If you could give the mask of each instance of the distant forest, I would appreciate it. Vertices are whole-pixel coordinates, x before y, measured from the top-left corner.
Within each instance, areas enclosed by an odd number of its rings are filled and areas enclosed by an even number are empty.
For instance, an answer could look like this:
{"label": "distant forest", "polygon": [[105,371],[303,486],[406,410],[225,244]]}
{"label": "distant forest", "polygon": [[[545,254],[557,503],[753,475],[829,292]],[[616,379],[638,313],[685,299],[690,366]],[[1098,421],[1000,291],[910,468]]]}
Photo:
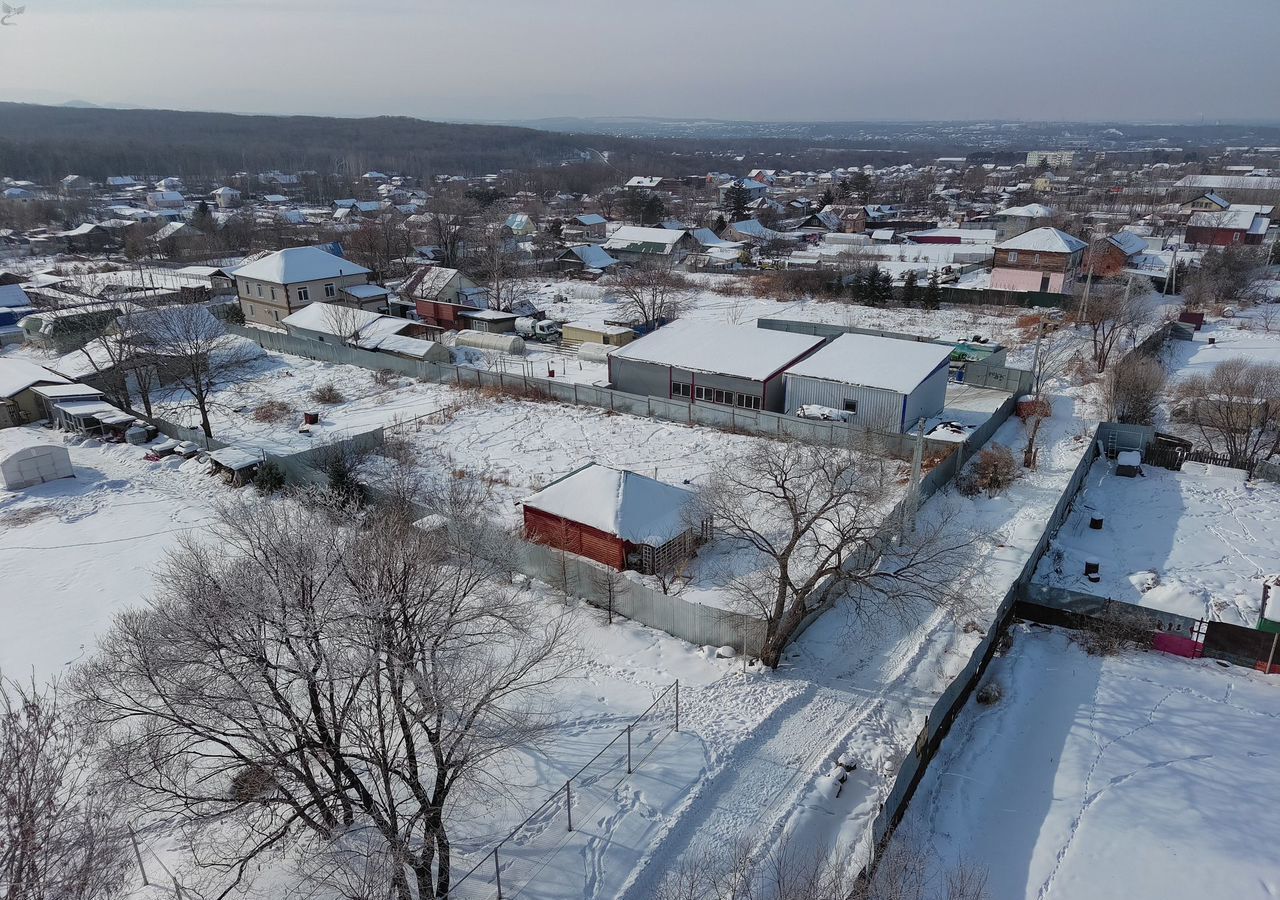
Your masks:
{"label": "distant forest", "polygon": [[[924,161],[953,149],[948,145],[917,145],[908,150],[860,147],[851,141],[781,138],[768,136],[639,138],[553,132],[513,126],[438,123],[406,117],[346,118],[247,115],[161,110],[60,107],[0,102],[0,174],[51,185],[72,172],[99,180],[111,175],[177,175],[191,179],[220,177],[239,171],[306,171],[353,176],[375,170],[425,177],[438,174],[473,176],[512,168],[526,173],[541,166],[547,186],[583,192],[636,175],[692,175],[715,171],[744,172],[753,167],[823,170],[838,165],[881,165]],[[590,161],[566,168],[558,165],[586,150],[608,152],[608,164],[593,154]]]}
{"label": "distant forest", "polygon": [[267,116],[138,109],[121,110],[0,103],[0,174],[51,184],[71,172],[99,180],[117,174],[151,174],[193,176],[269,170],[361,173],[373,169],[418,175],[447,174],[472,175],[558,163],[588,146],[628,155],[644,149],[644,142],[593,135],[589,137],[504,126],[447,124],[404,117],[352,119],[305,116]]}

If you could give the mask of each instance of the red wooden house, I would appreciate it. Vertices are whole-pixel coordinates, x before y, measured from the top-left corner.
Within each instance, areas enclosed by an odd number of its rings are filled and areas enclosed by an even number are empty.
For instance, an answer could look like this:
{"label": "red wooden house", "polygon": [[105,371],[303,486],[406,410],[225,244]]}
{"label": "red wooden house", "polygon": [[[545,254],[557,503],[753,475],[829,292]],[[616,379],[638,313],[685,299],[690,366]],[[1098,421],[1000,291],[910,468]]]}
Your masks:
{"label": "red wooden house", "polygon": [[671,570],[692,555],[697,546],[710,537],[710,520],[698,520],[692,491],[634,473],[592,463],[565,476],[523,501],[524,534],[529,541],[589,558],[619,571],[630,568],[646,573]]}

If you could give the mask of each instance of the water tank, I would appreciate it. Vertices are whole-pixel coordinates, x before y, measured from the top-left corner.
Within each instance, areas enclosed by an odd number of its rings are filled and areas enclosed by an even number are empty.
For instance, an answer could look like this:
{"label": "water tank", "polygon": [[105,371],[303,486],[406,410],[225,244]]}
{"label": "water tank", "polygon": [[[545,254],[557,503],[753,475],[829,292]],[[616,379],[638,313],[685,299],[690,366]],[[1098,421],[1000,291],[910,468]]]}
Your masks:
{"label": "water tank", "polygon": [[580,344],[577,351],[578,359],[583,362],[600,363],[606,363],[610,353],[617,349],[600,343],[588,342]]}
{"label": "water tank", "polygon": [[458,332],[455,342],[456,346],[484,350],[489,350],[518,355],[522,355],[525,351],[525,341],[517,335],[511,334],[485,333],[467,329]]}

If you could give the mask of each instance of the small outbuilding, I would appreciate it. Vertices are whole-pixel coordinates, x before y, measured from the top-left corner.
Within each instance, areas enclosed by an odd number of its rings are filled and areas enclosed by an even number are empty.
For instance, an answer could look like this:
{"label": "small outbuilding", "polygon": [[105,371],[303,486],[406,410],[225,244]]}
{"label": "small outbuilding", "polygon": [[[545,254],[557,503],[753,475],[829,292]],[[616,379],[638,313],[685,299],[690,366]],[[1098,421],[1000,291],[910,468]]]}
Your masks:
{"label": "small outbuilding", "polygon": [[921,418],[929,419],[941,413],[945,405],[952,346],[924,341],[913,341],[870,335],[850,333],[840,336],[817,352],[788,368],[785,374],[787,412],[794,415],[803,407],[819,406],[839,410],[850,424],[885,432],[900,433],[908,430]]}
{"label": "small outbuilding", "polygon": [[39,484],[64,478],[75,477],[67,448],[55,445],[38,445],[21,448],[11,453],[0,461],[0,482],[6,490],[15,491]]}
{"label": "small outbuilding", "polygon": [[632,569],[648,574],[675,569],[711,536],[711,520],[697,517],[694,492],[632,472],[591,463],[565,476],[522,501],[525,539],[594,560],[617,570]]}

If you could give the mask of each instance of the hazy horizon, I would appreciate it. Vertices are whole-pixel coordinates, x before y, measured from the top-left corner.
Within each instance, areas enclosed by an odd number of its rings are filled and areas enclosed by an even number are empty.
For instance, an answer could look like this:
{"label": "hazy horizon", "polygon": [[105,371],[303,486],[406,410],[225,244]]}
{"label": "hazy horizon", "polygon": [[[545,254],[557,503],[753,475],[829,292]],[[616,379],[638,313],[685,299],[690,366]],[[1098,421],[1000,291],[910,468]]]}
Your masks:
{"label": "hazy horizon", "polygon": [[1246,0],[1212,10],[1185,0],[1133,0],[1124,4],[1079,0],[1068,11],[1006,0],[975,0],[959,11],[944,0],[854,5],[846,0],[816,0],[783,8],[756,0],[705,0],[695,5],[656,0],[639,15],[577,0],[549,0],[537,5],[504,0],[474,0],[462,7],[409,0],[373,0],[357,5],[325,0],[185,0],[180,7],[163,0],[116,0],[109,8],[88,0],[26,0],[26,10],[0,29],[0,99],[56,104],[75,99],[96,104],[260,114],[359,116],[394,115],[461,122],[601,117],[786,122],[842,121],[1265,122],[1280,119],[1280,83],[1263,68],[1280,30],[1280,3]]}

